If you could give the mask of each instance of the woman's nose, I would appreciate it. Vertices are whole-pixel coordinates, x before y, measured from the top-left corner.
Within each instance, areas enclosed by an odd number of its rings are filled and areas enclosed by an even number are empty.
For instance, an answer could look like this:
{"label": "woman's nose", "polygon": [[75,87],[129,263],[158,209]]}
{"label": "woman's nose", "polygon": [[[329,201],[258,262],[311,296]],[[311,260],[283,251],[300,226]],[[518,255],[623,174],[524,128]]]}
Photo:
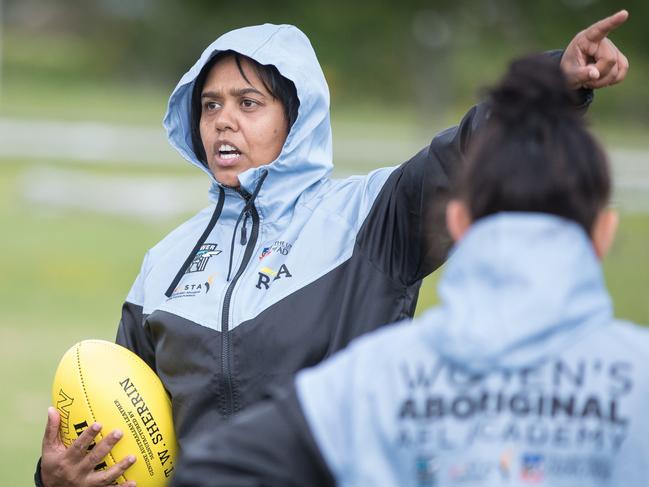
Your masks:
{"label": "woman's nose", "polygon": [[224,104],[219,111],[215,119],[215,127],[217,131],[233,130],[237,130],[238,126],[236,119],[236,116],[232,107],[226,104]]}

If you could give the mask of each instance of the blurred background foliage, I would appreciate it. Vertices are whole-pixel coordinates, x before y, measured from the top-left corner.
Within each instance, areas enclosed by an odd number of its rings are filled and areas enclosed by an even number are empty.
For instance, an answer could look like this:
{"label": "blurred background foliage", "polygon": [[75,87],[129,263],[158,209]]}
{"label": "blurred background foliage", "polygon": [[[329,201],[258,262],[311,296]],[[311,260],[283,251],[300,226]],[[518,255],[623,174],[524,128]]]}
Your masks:
{"label": "blurred background foliage", "polygon": [[[143,253],[175,226],[206,204],[207,179],[168,148],[160,125],[169,92],[206,46],[227,29],[264,22],[294,23],[311,38],[331,88],[336,174],[366,173],[373,168],[402,162],[426,143],[439,130],[455,122],[478,98],[479,89],[500,77],[509,59],[527,52],[564,47],[579,30],[622,7],[630,10],[630,20],[611,37],[632,61],[628,77],[622,86],[599,91],[588,115],[612,156],[617,182],[614,202],[622,209],[621,233],[604,268],[618,316],[649,324],[649,90],[645,89],[649,78],[649,3],[644,0],[551,0],[545,1],[491,0],[311,1],[213,0],[0,0],[0,284],[0,382],[5,393],[0,404],[0,413],[5,419],[0,437],[0,478],[2,485],[27,486],[39,453],[51,380],[59,358],[72,343],[85,338],[114,339],[121,303],[138,271]],[[418,311],[435,303],[435,274],[424,282]]]}
{"label": "blurred background foliage", "polygon": [[[648,93],[642,82],[649,70],[649,31],[644,26],[649,13],[649,3],[642,0],[627,0],[623,5],[613,0],[561,0],[537,2],[510,0],[360,1],[240,0],[235,3],[216,0],[55,0],[4,0],[4,89],[10,93],[17,86],[49,84],[51,88],[84,90],[85,85],[112,87],[125,84],[134,90],[167,92],[208,43],[227,30],[246,25],[267,22],[296,24],[306,32],[315,46],[331,88],[333,106],[364,105],[416,110],[421,114],[461,112],[475,100],[476,89],[501,74],[505,62],[515,55],[530,51],[565,47],[576,31],[624,6],[632,13],[629,22],[612,36],[632,61],[632,71],[624,90],[616,90],[599,103],[601,112],[624,111],[626,122],[649,124]],[[12,112],[20,111],[8,101]]]}

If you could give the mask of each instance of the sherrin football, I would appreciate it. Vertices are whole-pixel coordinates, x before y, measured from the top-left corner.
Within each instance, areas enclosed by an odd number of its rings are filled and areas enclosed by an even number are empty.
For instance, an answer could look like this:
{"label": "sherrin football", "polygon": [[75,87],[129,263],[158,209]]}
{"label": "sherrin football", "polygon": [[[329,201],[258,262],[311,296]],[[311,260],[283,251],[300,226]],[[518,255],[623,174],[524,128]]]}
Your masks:
{"label": "sherrin football", "polygon": [[139,487],[163,487],[171,477],[175,465],[178,449],[173,426],[171,402],[159,378],[143,360],[124,347],[103,340],[85,340],[76,344],[67,351],[61,360],[55,375],[52,391],[52,400],[61,417],[60,438],[67,447],[88,427],[95,422],[101,423],[102,429],[94,441],[98,441],[115,429],[122,429],[123,437],[97,467],[106,469],[128,455],[134,455],[137,460],[118,480],[118,484],[134,479]]}

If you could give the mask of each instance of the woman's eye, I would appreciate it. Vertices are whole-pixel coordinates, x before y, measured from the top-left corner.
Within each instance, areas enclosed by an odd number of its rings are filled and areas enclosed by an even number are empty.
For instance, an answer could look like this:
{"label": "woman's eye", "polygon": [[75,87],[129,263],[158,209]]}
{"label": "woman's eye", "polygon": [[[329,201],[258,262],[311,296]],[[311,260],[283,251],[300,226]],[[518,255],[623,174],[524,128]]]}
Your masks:
{"label": "woman's eye", "polygon": [[206,102],[204,106],[204,109],[209,111],[214,110],[218,108],[219,104],[215,102]]}
{"label": "woman's eye", "polygon": [[252,108],[258,105],[259,104],[255,101],[250,99],[244,99],[243,101],[242,99],[241,105],[245,108]]}

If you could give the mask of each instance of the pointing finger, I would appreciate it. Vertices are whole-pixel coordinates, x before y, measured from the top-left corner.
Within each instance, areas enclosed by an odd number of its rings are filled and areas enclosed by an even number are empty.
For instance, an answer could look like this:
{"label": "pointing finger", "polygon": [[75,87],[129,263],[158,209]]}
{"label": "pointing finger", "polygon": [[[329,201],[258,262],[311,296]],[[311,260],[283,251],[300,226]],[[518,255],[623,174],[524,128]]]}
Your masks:
{"label": "pointing finger", "polygon": [[586,29],[585,28],[584,34],[587,39],[592,42],[599,42],[605,38],[609,33],[621,25],[627,20],[629,15],[626,10],[622,10],[614,14],[595,23]]}

